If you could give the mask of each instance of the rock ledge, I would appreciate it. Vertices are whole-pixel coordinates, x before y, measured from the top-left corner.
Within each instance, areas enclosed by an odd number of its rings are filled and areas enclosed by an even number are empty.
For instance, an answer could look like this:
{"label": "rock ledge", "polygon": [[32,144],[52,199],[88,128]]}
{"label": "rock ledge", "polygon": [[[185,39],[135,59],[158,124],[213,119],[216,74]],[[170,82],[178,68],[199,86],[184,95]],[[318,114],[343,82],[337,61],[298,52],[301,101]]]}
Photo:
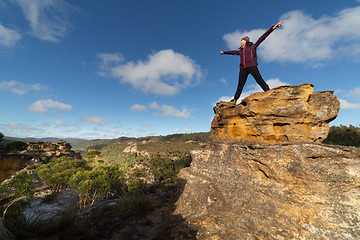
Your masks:
{"label": "rock ledge", "polygon": [[266,92],[256,93],[242,100],[240,104],[236,105],[225,102],[218,102],[214,108],[215,116],[212,121],[210,134],[213,142],[240,142],[244,141],[268,143],[274,144],[279,143],[314,142],[321,142],[327,137],[329,130],[329,123],[337,117],[340,107],[340,103],[333,91],[313,92],[313,84],[302,84],[295,86],[283,86],[272,89]]}

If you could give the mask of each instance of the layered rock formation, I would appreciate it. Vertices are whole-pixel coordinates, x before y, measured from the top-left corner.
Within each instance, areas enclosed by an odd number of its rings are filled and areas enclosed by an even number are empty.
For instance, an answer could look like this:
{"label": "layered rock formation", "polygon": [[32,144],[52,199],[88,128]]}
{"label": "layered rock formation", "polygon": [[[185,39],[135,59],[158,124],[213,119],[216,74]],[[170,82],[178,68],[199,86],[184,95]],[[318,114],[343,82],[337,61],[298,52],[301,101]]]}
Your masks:
{"label": "layered rock formation", "polygon": [[268,143],[321,142],[327,137],[329,131],[329,127],[328,123],[336,118],[341,104],[332,91],[313,92],[313,84],[302,84],[297,86],[284,86],[272,89],[268,91],[254,94],[242,100],[241,104],[235,105],[224,102],[220,102],[213,108],[216,114],[211,125],[211,137],[213,141],[222,142],[232,142],[247,141]]}
{"label": "layered rock formation", "polygon": [[72,157],[77,159],[81,159],[81,158],[80,154],[76,153],[75,151],[71,150],[72,146],[68,143],[66,141],[60,140],[57,142],[46,142],[42,141],[34,142],[28,142],[28,147],[26,153],[34,153],[39,154],[48,159],[56,158],[61,157]]}
{"label": "layered rock formation", "polygon": [[191,167],[181,170],[179,178],[187,182],[176,206],[175,214],[182,216],[192,229],[197,229],[196,239],[203,239],[300,239],[360,239],[360,148],[323,145],[312,143],[280,144],[265,144],[261,143],[247,144],[212,144],[205,150],[193,152],[193,160]]}
{"label": "layered rock formation", "polygon": [[[339,109],[339,102],[332,92],[313,93],[313,87],[310,83],[297,86],[284,86],[262,93],[257,93],[246,98],[238,105],[219,103],[214,109],[216,113],[211,128],[212,143],[205,149],[191,152],[193,160],[190,167],[182,169],[178,176],[180,182],[184,182],[182,192],[177,202],[174,214],[183,218],[190,228],[196,231],[196,239],[217,239],[222,240],[245,239],[251,240],[260,239],[307,239],[360,239],[360,148],[318,144],[328,135],[328,123],[337,116]],[[172,232],[172,236],[176,236],[176,230]]]}
{"label": "layered rock formation", "polygon": [[22,152],[18,153],[10,154],[0,153],[0,182],[1,182],[13,174],[29,165],[36,164],[41,164],[45,161],[46,162],[53,158],[64,157],[62,156],[71,157],[77,159],[82,159],[80,153],[76,153],[75,151],[71,150],[71,145],[65,141],[60,141],[55,143],[39,141],[40,142],[28,142],[28,148]]}

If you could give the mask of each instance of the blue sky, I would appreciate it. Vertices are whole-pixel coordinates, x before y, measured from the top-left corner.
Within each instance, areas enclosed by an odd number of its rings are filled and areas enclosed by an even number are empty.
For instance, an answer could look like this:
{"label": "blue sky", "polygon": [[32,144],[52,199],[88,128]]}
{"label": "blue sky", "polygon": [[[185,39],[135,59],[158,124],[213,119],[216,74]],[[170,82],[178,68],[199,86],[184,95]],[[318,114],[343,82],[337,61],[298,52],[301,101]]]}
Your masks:
{"label": "blue sky", "polygon": [[[220,51],[238,49],[240,38],[246,35],[253,41],[269,28],[280,20],[284,21],[283,27],[275,30],[258,48],[259,70],[271,88],[282,85],[297,85],[303,83],[313,83],[316,91],[333,90],[342,103],[338,118],[330,125],[359,125],[360,113],[360,1],[354,0],[336,1],[311,0],[295,1],[259,1],[255,4],[230,0],[221,1],[189,0],[175,1],[163,0],[105,1],[85,0],[0,0],[0,132],[12,137],[70,137],[90,139],[101,138],[134,137],[180,133],[209,131],[213,113],[212,107],[218,100],[230,100],[235,92],[239,68],[239,56],[219,55]],[[240,98],[261,90],[250,75]]]}

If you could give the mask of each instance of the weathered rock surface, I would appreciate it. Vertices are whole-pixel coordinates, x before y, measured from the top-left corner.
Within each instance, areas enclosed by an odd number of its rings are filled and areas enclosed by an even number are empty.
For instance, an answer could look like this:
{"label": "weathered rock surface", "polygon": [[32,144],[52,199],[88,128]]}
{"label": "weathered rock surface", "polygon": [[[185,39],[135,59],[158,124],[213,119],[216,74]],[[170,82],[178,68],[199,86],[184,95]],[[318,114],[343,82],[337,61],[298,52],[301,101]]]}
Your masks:
{"label": "weathered rock surface", "polygon": [[266,92],[256,93],[242,100],[240,104],[236,105],[225,102],[219,102],[214,108],[215,116],[211,125],[211,137],[213,141],[222,142],[232,142],[247,141],[269,143],[322,142],[327,136],[329,131],[329,127],[328,123],[336,118],[338,114],[340,106],[340,102],[332,91],[313,92],[313,84],[302,84],[297,86],[283,86],[272,89]]}
{"label": "weathered rock surface", "polygon": [[71,150],[71,145],[65,141],[61,140],[55,143],[39,141],[37,142],[28,142],[28,148],[20,153],[0,153],[0,183],[13,174],[25,168],[29,165],[40,165],[44,162],[47,162],[51,159],[65,156],[67,157],[71,157],[75,159],[82,159],[80,153],[76,153],[75,151]]}
{"label": "weathered rock surface", "polygon": [[2,182],[12,174],[26,167],[29,162],[32,158],[33,157],[29,155],[17,154],[10,154],[0,153],[0,183]]}
{"label": "weathered rock surface", "polygon": [[27,151],[24,152],[27,153],[35,153],[40,154],[48,160],[53,158],[64,157],[72,157],[76,159],[81,159],[81,155],[70,149],[73,147],[68,143],[66,141],[60,140],[57,142],[45,142],[41,141],[35,142],[27,142],[28,146]]}
{"label": "weathered rock surface", "polygon": [[193,160],[191,167],[180,170],[179,178],[186,181],[183,192],[176,204],[175,214],[182,216],[193,229],[197,229],[197,239],[294,239],[360,239],[360,148],[325,145],[314,143],[279,144],[276,145],[260,143],[246,144],[220,144],[214,143],[206,149],[193,152]]}

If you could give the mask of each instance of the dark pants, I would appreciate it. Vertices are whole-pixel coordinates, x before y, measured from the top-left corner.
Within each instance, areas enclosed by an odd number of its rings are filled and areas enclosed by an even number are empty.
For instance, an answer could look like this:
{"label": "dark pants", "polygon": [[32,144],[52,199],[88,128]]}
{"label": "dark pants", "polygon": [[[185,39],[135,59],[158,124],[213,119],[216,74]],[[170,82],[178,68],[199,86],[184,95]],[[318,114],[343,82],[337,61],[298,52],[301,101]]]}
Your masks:
{"label": "dark pants", "polygon": [[241,70],[239,73],[239,78],[238,83],[237,90],[234,96],[234,100],[238,100],[242,92],[244,86],[247,80],[248,75],[251,74],[263,90],[266,91],[270,89],[263,79],[257,67],[256,66],[252,66]]}

